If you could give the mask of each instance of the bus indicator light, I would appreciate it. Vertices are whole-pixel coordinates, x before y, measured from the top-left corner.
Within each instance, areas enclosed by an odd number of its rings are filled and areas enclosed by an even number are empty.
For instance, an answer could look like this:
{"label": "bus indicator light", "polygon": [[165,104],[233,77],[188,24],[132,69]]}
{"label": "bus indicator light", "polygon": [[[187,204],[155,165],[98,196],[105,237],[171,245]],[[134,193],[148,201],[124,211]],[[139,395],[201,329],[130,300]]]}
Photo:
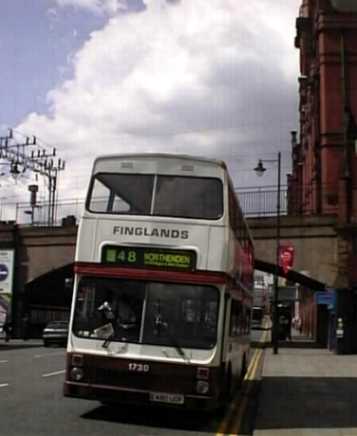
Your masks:
{"label": "bus indicator light", "polygon": [[83,360],[84,362],[83,355],[81,354],[73,354],[71,360],[72,367],[73,366],[82,367],[83,365]]}
{"label": "bus indicator light", "polygon": [[198,367],[197,370],[197,378],[203,380],[208,380],[209,378],[209,368],[207,367]]}

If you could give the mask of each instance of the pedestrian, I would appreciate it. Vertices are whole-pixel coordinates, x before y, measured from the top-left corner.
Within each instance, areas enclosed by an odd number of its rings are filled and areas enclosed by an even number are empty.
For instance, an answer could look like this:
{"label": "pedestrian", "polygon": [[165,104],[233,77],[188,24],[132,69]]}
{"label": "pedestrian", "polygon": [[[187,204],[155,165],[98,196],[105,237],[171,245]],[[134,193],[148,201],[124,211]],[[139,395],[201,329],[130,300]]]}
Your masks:
{"label": "pedestrian", "polygon": [[5,334],[5,342],[9,342],[11,337],[12,331],[12,323],[9,321],[5,321],[4,325],[3,326],[3,330]]}
{"label": "pedestrian", "polygon": [[22,319],[23,336],[23,340],[27,340],[29,337],[29,317],[26,313]]}
{"label": "pedestrian", "polygon": [[296,328],[299,332],[301,336],[302,333],[302,323],[300,318],[299,316],[296,320]]}

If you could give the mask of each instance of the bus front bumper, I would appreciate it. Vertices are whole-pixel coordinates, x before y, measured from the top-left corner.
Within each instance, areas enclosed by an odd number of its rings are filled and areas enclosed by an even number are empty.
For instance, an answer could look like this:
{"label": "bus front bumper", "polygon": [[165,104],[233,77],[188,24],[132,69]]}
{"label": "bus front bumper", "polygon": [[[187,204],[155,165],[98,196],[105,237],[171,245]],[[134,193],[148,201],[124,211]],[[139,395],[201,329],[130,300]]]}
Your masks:
{"label": "bus front bumper", "polygon": [[182,403],[162,401],[152,401],[152,396],[150,391],[117,387],[68,381],[65,381],[63,391],[65,397],[79,398],[98,401],[104,403],[121,403],[139,405],[164,406],[188,409],[207,410],[213,410],[221,405],[216,397],[205,395],[193,395],[195,394],[184,395]]}

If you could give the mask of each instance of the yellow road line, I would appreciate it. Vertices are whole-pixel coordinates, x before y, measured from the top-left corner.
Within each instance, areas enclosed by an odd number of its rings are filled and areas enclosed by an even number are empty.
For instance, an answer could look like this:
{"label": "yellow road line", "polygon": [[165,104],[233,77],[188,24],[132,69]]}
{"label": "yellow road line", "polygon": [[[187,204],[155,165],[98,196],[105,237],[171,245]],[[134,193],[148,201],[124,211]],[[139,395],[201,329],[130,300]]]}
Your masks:
{"label": "yellow road line", "polygon": [[233,415],[236,410],[239,406],[239,393],[241,392],[238,392],[231,402],[227,412],[221,424],[218,429],[218,431],[215,436],[223,436],[227,434],[226,431],[228,429],[229,425],[233,418]]}
{"label": "yellow road line", "polygon": [[[233,419],[233,412],[239,411],[236,420],[233,422],[237,424],[233,426],[239,430],[244,413],[248,403],[248,394],[251,388],[249,385],[248,389],[247,394],[240,403],[239,400],[239,394],[234,398],[215,436],[222,436],[227,435],[226,431],[228,430],[228,424],[230,424]],[[243,380],[253,380],[259,364],[263,351],[260,349],[256,349],[253,355],[249,366],[245,376]],[[265,331],[261,336],[258,342],[264,343],[266,342],[268,331]],[[228,433],[232,436],[239,433]]]}
{"label": "yellow road line", "polygon": [[253,366],[254,366],[254,362],[258,354],[259,350],[257,349],[256,349],[251,359],[250,365],[249,366],[246,372],[245,376],[243,380],[245,380],[252,370]]}
{"label": "yellow road line", "polygon": [[[233,422],[232,427],[233,428],[237,429],[234,433],[230,433],[230,436],[237,436],[239,433],[242,424],[242,420],[246,410],[247,404],[248,406],[248,401],[250,390],[252,389],[252,385],[249,385],[246,392],[241,404],[235,421]],[[247,377],[247,380],[254,380],[256,375],[257,370],[260,362],[260,360],[263,354],[262,350],[259,350],[258,354],[253,366],[251,373],[251,375]]]}
{"label": "yellow road line", "polygon": [[[226,434],[226,430],[228,427],[233,418],[233,413],[238,409],[239,405],[239,396],[240,392],[238,391],[236,395],[232,400],[229,408],[216,434],[216,436],[222,436]],[[258,355],[258,351],[257,349],[254,353],[244,379],[245,380],[250,373],[254,365],[255,359],[256,359]]]}
{"label": "yellow road line", "polygon": [[[241,406],[238,412],[237,419],[235,423],[234,427],[237,428],[237,433],[233,433],[229,436],[237,436],[241,427],[242,421],[243,416],[248,403],[249,394],[252,388],[252,385],[249,385],[245,396],[243,399]],[[247,374],[246,380],[254,380],[258,369],[259,364],[263,354],[263,351],[259,348],[257,356],[254,362],[254,364],[251,370],[251,374]],[[268,333],[269,332],[265,331],[262,336],[260,342],[264,343],[266,341]]]}
{"label": "yellow road line", "polygon": [[232,428],[237,428],[237,431],[232,433],[229,433],[229,436],[237,436],[239,435],[239,431],[241,424],[241,420],[243,416],[243,412],[244,412],[247,406],[248,402],[248,398],[245,396],[242,401],[241,406],[238,412],[237,419],[237,425],[234,423],[232,426]]}
{"label": "yellow road line", "polygon": [[261,351],[263,350],[259,350],[253,366],[252,369],[251,374],[247,375],[245,378],[246,380],[250,380],[254,379],[256,370],[257,370],[258,364],[260,360],[260,358],[263,352]]}

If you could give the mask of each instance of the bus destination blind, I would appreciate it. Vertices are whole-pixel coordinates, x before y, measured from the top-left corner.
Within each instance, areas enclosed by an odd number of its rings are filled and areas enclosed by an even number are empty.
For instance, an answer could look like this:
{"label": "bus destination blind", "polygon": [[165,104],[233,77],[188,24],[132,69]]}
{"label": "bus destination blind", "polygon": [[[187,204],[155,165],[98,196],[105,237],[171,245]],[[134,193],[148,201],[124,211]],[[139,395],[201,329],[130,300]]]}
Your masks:
{"label": "bus destination blind", "polygon": [[145,247],[111,246],[104,246],[102,252],[102,262],[106,264],[110,264],[127,267],[140,268],[159,268],[179,270],[192,271],[196,268],[196,255],[194,251],[184,250],[176,250]]}

